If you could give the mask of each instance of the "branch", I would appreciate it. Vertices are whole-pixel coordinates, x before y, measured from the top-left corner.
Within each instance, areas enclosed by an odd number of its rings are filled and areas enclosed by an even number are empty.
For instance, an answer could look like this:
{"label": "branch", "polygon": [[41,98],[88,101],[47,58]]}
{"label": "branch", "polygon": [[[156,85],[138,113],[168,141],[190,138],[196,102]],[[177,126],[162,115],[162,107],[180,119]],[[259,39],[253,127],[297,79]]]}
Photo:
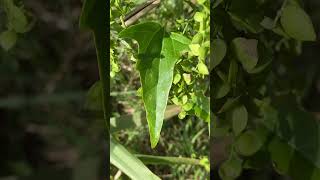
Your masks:
{"label": "branch", "polygon": [[151,10],[156,7],[160,4],[161,0],[150,0],[145,3],[139,6],[125,16],[124,21],[125,26],[129,26],[136,22],[138,20],[143,16],[145,15]]}

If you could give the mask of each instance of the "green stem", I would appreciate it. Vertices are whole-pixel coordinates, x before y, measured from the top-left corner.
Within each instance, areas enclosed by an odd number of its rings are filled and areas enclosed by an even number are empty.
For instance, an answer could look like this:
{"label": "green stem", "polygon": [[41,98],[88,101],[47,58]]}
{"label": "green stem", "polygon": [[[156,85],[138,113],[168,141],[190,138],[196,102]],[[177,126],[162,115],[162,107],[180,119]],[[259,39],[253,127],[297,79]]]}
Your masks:
{"label": "green stem", "polygon": [[122,92],[112,92],[111,91],[110,96],[118,96],[133,95],[137,95],[137,91],[126,91]]}
{"label": "green stem", "polygon": [[225,82],[227,82],[227,75],[226,77],[225,73],[220,70],[216,68],[214,69],[217,74],[220,78],[222,80]]}
{"label": "green stem", "polygon": [[276,25],[279,19],[282,14],[283,10],[284,9],[286,5],[288,0],[284,0],[282,5],[280,9],[277,13],[276,19],[275,17],[273,24],[273,27],[276,27]]}
{"label": "green stem", "polygon": [[162,156],[158,156],[146,155],[136,154],[135,156],[140,159],[143,163],[148,164],[165,164],[169,165],[176,164],[186,164],[193,165],[202,166],[199,159],[188,158],[182,157],[174,157]]}
{"label": "green stem", "polygon": [[[109,104],[108,104],[110,84],[109,83],[108,74],[107,70],[110,68],[108,68],[107,57],[108,52],[107,54],[105,51],[107,48],[107,39],[103,38],[99,38],[99,34],[101,34],[101,32],[98,32],[94,31],[94,40],[97,48],[96,49],[97,58],[100,81],[102,82],[102,98],[104,121],[105,119],[107,130],[107,134],[109,135],[109,124],[108,108]],[[104,37],[102,36],[100,36],[100,37]]]}

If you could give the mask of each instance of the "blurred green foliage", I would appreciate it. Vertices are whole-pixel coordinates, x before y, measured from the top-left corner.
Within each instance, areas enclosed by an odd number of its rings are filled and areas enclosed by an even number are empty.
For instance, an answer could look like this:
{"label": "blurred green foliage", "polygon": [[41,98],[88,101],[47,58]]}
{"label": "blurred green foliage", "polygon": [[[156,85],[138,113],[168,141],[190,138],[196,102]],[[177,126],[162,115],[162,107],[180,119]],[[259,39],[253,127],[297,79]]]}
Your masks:
{"label": "blurred green foliage", "polygon": [[107,150],[105,136],[105,124],[98,113],[87,111],[85,106],[87,90],[98,78],[95,50],[92,37],[88,32],[80,31],[78,25],[82,2],[75,0],[59,1],[22,1],[0,0],[0,42],[1,46],[0,51],[0,117],[1,121],[0,140],[0,179],[24,180],[51,179],[71,180],[102,179],[105,175],[105,162]]}

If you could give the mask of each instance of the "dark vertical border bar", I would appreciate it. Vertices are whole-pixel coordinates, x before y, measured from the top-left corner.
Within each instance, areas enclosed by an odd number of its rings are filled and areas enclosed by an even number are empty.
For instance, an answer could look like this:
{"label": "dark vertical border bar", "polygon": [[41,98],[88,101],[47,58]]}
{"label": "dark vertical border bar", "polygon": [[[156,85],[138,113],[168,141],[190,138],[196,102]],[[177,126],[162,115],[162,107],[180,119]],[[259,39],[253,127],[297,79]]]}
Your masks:
{"label": "dark vertical border bar", "polygon": [[106,171],[106,179],[110,178],[109,173],[110,175],[110,132],[109,128],[110,126],[110,93],[110,66],[109,62],[110,46],[110,2],[106,0],[87,0],[84,2],[86,6],[83,10],[85,12],[81,18],[80,22],[84,20],[84,26],[88,27],[93,31],[97,57],[98,62],[98,66],[100,81],[102,85],[103,109],[103,114],[106,127],[106,143],[105,147],[106,147],[105,151],[106,155],[106,166],[107,164]]}
{"label": "dark vertical border bar", "polygon": [[[209,79],[210,85],[209,84],[210,98],[210,129],[209,146],[210,146],[209,151],[210,170],[210,179],[215,179],[213,175],[213,165],[212,150],[213,142],[211,136],[212,131],[213,117],[212,119],[213,115],[211,109],[213,101],[213,99],[211,96],[212,85],[213,83],[211,81],[212,71],[210,71]],[[213,37],[212,37],[214,29],[213,24],[213,12],[212,14],[213,8],[213,2],[216,0],[210,0],[210,56],[209,69],[211,69],[211,62],[212,54],[211,56],[212,51],[211,44],[212,46],[212,41]]]}
{"label": "dark vertical border bar", "polygon": [[106,19],[108,19],[104,22],[108,25],[106,25],[107,36],[106,34],[107,41],[106,39],[107,44],[106,49],[106,54],[105,54],[107,62],[106,68],[107,74],[106,72],[107,83],[108,85],[106,94],[107,96],[105,99],[107,103],[107,109],[106,107],[107,112],[104,114],[108,117],[106,117],[107,129],[106,133],[107,133],[106,137],[107,145],[107,152],[106,150],[107,156],[107,163],[106,161],[107,166],[107,170],[106,179],[110,179],[110,119],[111,115],[110,108],[111,110],[110,91],[110,1],[105,0],[107,6],[106,15]]}

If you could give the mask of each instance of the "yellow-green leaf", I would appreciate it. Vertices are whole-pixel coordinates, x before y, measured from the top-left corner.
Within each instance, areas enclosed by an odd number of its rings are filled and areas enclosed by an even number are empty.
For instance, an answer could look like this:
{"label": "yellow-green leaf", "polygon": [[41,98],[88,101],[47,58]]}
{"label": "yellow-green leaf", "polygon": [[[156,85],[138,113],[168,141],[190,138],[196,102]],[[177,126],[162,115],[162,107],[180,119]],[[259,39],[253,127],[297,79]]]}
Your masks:
{"label": "yellow-green leaf", "polygon": [[15,32],[11,31],[5,31],[0,34],[0,46],[7,51],[12,48],[15,44],[17,40],[17,34]]}
{"label": "yellow-green leaf", "polygon": [[281,18],[281,23],[286,33],[291,37],[298,40],[305,41],[315,41],[316,39],[316,34],[312,23],[310,17],[306,14],[304,10],[297,6],[293,5],[289,5],[284,8]]}

